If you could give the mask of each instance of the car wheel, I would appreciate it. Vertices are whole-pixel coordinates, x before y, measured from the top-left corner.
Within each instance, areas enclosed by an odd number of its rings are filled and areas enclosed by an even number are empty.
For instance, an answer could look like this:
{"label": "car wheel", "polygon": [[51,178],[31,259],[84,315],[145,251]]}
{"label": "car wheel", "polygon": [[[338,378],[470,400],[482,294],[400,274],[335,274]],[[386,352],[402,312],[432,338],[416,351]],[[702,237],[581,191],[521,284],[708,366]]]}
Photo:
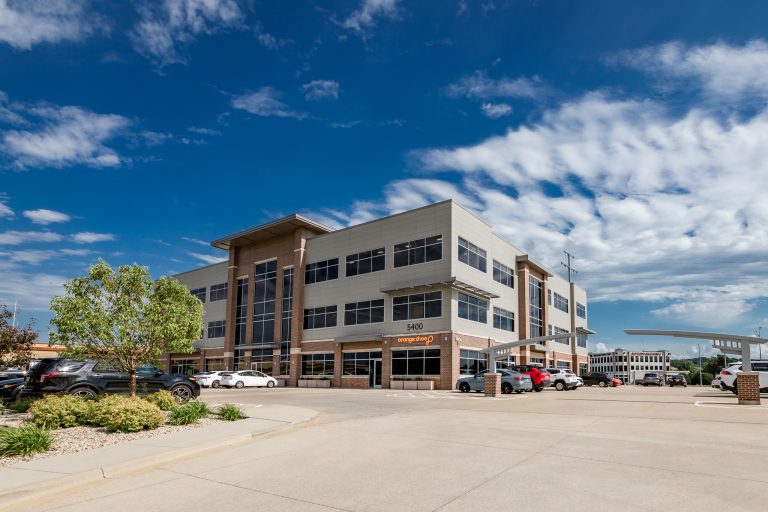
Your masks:
{"label": "car wheel", "polygon": [[275,382],[270,380],[269,382],[268,380],[267,387],[270,388],[271,388],[275,386]]}
{"label": "car wheel", "polygon": [[461,383],[459,386],[459,388],[460,392],[464,393],[468,393],[470,391],[470,387],[468,383]]}
{"label": "car wheel", "polygon": [[215,380],[211,383],[211,387],[214,388],[219,388],[221,385],[219,380]]}
{"label": "car wheel", "polygon": [[602,381],[598,383],[598,386],[601,387],[606,387],[606,383],[603,381]]}
{"label": "car wheel", "polygon": [[541,392],[543,389],[543,387],[539,386],[538,387],[534,387],[534,391],[537,392]]}
{"label": "car wheel", "polygon": [[244,387],[244,383],[243,381],[239,381],[235,383],[235,387],[236,389],[240,389]]}
{"label": "car wheel", "polygon": [[508,383],[502,383],[501,390],[503,394],[510,394],[512,391],[512,386]]}
{"label": "car wheel", "polygon": [[185,385],[176,385],[178,386],[173,386],[170,390],[171,395],[175,398],[178,403],[184,403],[190,400],[193,396],[192,389]]}
{"label": "car wheel", "polygon": [[555,389],[558,391],[563,391],[565,388],[565,386],[563,382],[557,382],[555,385]]}
{"label": "car wheel", "polygon": [[70,390],[69,392],[71,395],[80,397],[87,398],[95,397],[98,393],[90,387],[82,386],[81,387],[77,387]]}

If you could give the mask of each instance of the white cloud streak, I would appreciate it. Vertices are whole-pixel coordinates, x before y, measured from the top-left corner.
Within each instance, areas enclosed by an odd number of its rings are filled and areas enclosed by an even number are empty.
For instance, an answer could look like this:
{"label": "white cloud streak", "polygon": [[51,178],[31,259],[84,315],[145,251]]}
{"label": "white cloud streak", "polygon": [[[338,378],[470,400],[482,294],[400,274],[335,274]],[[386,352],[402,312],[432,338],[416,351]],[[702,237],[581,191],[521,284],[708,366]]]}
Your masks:
{"label": "white cloud streak", "polygon": [[329,99],[337,99],[339,94],[340,87],[338,82],[329,80],[314,80],[303,85],[302,88],[305,93],[305,99],[310,101],[314,100]]}
{"label": "white cloud streak", "polygon": [[11,218],[15,217],[15,214],[13,210],[9,207],[2,201],[2,197],[0,197],[0,218]]}
{"label": "white cloud streak", "polygon": [[247,93],[233,98],[231,104],[234,108],[246,111],[252,114],[263,117],[282,117],[299,119],[300,120],[309,117],[307,113],[295,111],[278,99],[283,95],[280,91],[271,87],[263,87],[256,91]]}
{"label": "white cloud streak", "polygon": [[18,50],[29,50],[35,45],[43,43],[76,42],[82,41],[96,32],[108,30],[103,18],[92,10],[89,2],[85,0],[0,0],[0,40]]}
{"label": "white cloud streak", "polygon": [[367,37],[377,24],[379,19],[396,19],[398,15],[398,0],[363,0],[358,9],[353,12],[344,20],[340,22],[341,26],[351,30],[363,37]]}
{"label": "white cloud streak", "polygon": [[0,233],[0,245],[19,245],[27,243],[48,242],[57,242],[63,239],[63,236],[57,233],[48,231],[8,231]]}
{"label": "white cloud streak", "polygon": [[39,209],[35,210],[28,210],[23,212],[23,216],[29,219],[36,224],[47,225],[53,223],[57,223],[68,222],[71,218],[70,216],[64,213],[45,209]]}
{"label": "white cloud streak", "polygon": [[463,97],[476,100],[489,100],[503,98],[539,99],[548,94],[548,87],[537,77],[532,78],[520,77],[513,79],[507,78],[493,79],[489,77],[485,71],[478,71],[473,74],[464,76],[454,83],[447,86],[443,89],[444,94],[453,98]]}
{"label": "white cloud streak", "polygon": [[509,104],[503,103],[482,103],[481,110],[484,115],[492,119],[496,119],[510,115],[511,115],[513,109]]}
{"label": "white cloud streak", "polygon": [[228,257],[224,256],[216,256],[202,253],[190,252],[189,255],[208,264],[214,264],[223,262],[228,260]]}
{"label": "white cloud streak", "polygon": [[115,235],[106,233],[85,232],[81,232],[75,234],[71,237],[74,242],[79,243],[87,244],[99,242],[112,241],[116,239]]}

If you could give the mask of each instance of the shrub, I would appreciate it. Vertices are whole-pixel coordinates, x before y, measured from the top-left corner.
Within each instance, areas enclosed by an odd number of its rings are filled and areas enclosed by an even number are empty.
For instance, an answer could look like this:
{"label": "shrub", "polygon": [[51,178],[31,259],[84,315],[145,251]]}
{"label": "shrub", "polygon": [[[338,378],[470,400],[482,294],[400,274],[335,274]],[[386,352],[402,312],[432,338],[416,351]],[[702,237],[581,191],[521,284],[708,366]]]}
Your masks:
{"label": "shrub", "polygon": [[7,409],[17,413],[23,413],[27,412],[34,401],[33,399],[20,399],[12,403],[7,406]]}
{"label": "shrub", "polygon": [[145,401],[155,404],[163,411],[170,411],[179,405],[175,397],[167,390],[161,390],[143,397]]}
{"label": "shrub", "polygon": [[94,403],[89,419],[89,423],[105,427],[108,432],[134,432],[146,429],[155,429],[164,422],[164,415],[158,406],[143,399],[116,395],[109,395]]}
{"label": "shrub", "polygon": [[52,442],[52,438],[49,432],[34,425],[29,424],[14,428],[0,429],[0,456],[19,455],[27,455],[48,450],[51,446]]}
{"label": "shrub", "polygon": [[224,404],[218,408],[217,414],[219,415],[221,419],[228,421],[232,421],[239,420],[247,418],[247,417],[241,409],[236,406],[232,404]]}
{"label": "shrub", "polygon": [[207,416],[211,411],[206,403],[194,400],[191,400],[186,403],[179,406],[172,410],[169,416],[168,423],[175,425],[184,425],[197,422],[198,420]]}
{"label": "shrub", "polygon": [[91,416],[91,409],[93,401],[70,395],[51,395],[36,401],[29,408],[35,424],[39,427],[49,429],[68,428],[88,423]]}

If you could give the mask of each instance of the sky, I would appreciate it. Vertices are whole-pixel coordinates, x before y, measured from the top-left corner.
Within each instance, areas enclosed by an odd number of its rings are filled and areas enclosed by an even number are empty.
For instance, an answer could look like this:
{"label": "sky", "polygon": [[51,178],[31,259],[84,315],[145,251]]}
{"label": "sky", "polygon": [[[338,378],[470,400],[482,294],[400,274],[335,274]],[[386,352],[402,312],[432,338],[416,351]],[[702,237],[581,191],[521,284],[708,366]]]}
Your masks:
{"label": "sky", "polygon": [[100,257],[113,265],[140,263],[158,277],[221,261],[225,255],[208,244],[212,240],[297,211],[336,228],[452,198],[478,214],[506,239],[561,274],[564,249],[575,256],[576,282],[589,293],[590,349],[668,349],[678,356],[694,356],[696,342],[625,336],[626,328],[685,329],[751,335],[768,323],[768,72],[768,5],[764,2],[693,1],[371,0],[273,2],[252,0],[0,0],[0,303],[18,304],[22,323],[32,318],[46,340],[50,298]]}

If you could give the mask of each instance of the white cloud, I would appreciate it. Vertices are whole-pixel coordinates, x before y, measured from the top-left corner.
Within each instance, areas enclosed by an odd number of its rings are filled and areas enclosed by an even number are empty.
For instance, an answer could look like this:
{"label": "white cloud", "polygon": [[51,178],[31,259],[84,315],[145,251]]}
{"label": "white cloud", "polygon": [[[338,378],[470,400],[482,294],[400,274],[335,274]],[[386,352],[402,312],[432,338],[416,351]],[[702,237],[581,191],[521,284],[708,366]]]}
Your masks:
{"label": "white cloud", "polygon": [[208,264],[213,264],[222,262],[228,260],[228,257],[224,256],[216,256],[202,253],[190,252],[189,255],[202,261]]}
{"label": "white cloud", "polygon": [[115,235],[106,233],[80,232],[72,235],[72,240],[77,243],[84,243],[89,244],[98,242],[111,241],[115,240]]}
{"label": "white cloud", "polygon": [[337,99],[339,94],[340,87],[338,82],[329,80],[314,80],[303,85],[302,87],[305,93],[305,99],[309,100],[332,99]]}
{"label": "white cloud", "polygon": [[606,344],[602,342],[599,342],[594,345],[594,352],[601,353],[612,352],[613,349],[609,348]]}
{"label": "white cloud", "polygon": [[362,0],[360,7],[352,13],[344,20],[339,24],[343,27],[351,30],[362,36],[367,36],[372,29],[376,26],[378,18],[395,19],[398,15],[398,0]]}
{"label": "white cloud", "polygon": [[42,43],[56,43],[66,41],[76,42],[85,39],[97,31],[107,30],[103,19],[91,9],[88,0],[0,0],[0,40],[19,50],[30,50],[34,45]]}
{"label": "white cloud", "polygon": [[197,127],[192,126],[187,128],[188,131],[201,135],[214,136],[221,136],[221,131],[213,129]]}
{"label": "white cloud", "polygon": [[186,63],[187,59],[178,48],[191,44],[201,35],[210,35],[229,29],[242,28],[244,14],[236,0],[165,0],[154,2],[145,2],[139,6],[140,20],[130,33],[135,50],[152,61],[160,68],[167,65],[177,63]]}
{"label": "white cloud", "polygon": [[234,98],[231,103],[234,108],[244,110],[252,114],[263,117],[286,117],[300,119],[308,118],[308,114],[293,110],[278,99],[282,96],[281,92],[271,87],[262,87],[259,90],[241,95]]}
{"label": "white cloud", "polygon": [[753,40],[742,46],[735,46],[720,42],[715,44],[703,46],[688,46],[679,42],[672,42],[661,45],[623,53],[608,59],[612,63],[631,67],[657,74],[676,83],[670,84],[686,88],[698,87],[711,96],[727,99],[735,99],[745,95],[756,94],[762,97],[768,97],[768,76],[764,71],[768,65],[768,42],[761,40]]}
{"label": "white cloud", "polygon": [[190,237],[180,237],[184,240],[202,246],[209,247],[211,243],[196,238]]}
{"label": "white cloud", "polygon": [[262,24],[257,22],[254,26],[254,33],[259,43],[263,46],[271,50],[276,50],[283,47],[292,41],[279,38],[263,30]]}
{"label": "white cloud", "polygon": [[63,276],[45,273],[39,274],[30,273],[16,267],[0,266],[0,272],[4,276],[0,281],[0,303],[12,304],[18,301],[19,307],[31,312],[49,312],[51,296],[63,294],[63,283],[67,280]]}
{"label": "white cloud", "polygon": [[488,100],[502,98],[517,98],[538,99],[548,94],[548,87],[537,77],[532,78],[520,77],[513,79],[506,78],[494,79],[490,78],[485,71],[478,71],[473,74],[461,77],[458,81],[445,87],[443,91],[447,96],[455,98],[464,97],[476,100]]}
{"label": "white cloud", "polygon": [[503,103],[482,103],[481,109],[484,115],[489,118],[496,119],[510,115],[512,112],[512,108],[509,104]]}
{"label": "white cloud", "polygon": [[86,250],[68,249],[24,249],[26,250],[4,251],[0,251],[0,258],[7,264],[8,262],[13,263],[32,265],[36,265],[42,262],[56,258],[60,258],[63,256],[74,256],[78,257],[90,255],[91,251]]}
{"label": "white cloud", "polygon": [[45,209],[38,209],[36,210],[28,210],[23,212],[23,216],[31,220],[33,223],[45,225],[55,223],[68,222],[71,218],[70,216],[64,213]]}
{"label": "white cloud", "polygon": [[16,215],[15,214],[12,209],[5,204],[3,200],[2,196],[0,196],[0,218],[12,218]]}
{"label": "white cloud", "polygon": [[19,245],[27,243],[44,242],[57,242],[63,239],[62,235],[48,231],[37,232],[33,231],[8,231],[4,232],[0,232],[0,245]]}
{"label": "white cloud", "polygon": [[25,109],[25,113],[40,120],[39,126],[29,130],[9,130],[2,133],[0,151],[9,156],[14,166],[20,168],[44,166],[51,167],[62,167],[80,164],[96,167],[111,167],[120,165],[123,161],[116,151],[104,145],[111,139],[124,132],[131,123],[127,118],[113,114],[99,114],[74,106],[61,107],[45,105]]}

